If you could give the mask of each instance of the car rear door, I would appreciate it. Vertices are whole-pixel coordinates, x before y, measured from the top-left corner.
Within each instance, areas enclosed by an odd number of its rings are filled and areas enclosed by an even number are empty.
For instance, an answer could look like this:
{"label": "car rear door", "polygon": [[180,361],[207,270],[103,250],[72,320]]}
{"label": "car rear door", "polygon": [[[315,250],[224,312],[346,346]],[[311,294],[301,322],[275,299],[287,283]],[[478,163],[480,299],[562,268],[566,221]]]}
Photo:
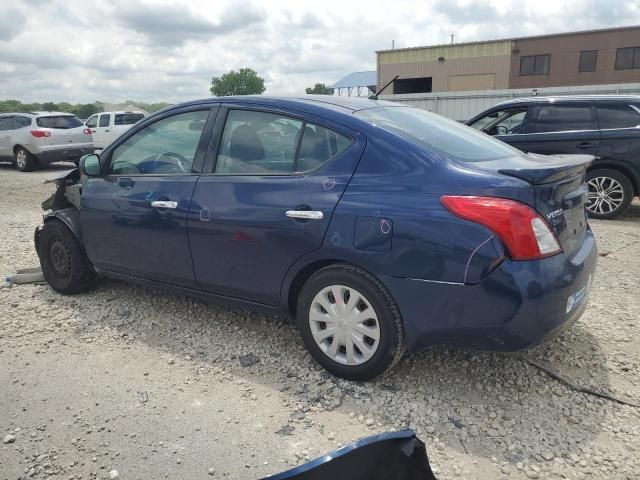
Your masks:
{"label": "car rear door", "polygon": [[534,124],[531,145],[527,151],[546,155],[565,154],[584,154],[595,155],[598,151],[600,140],[600,133],[597,126],[594,109],[590,102],[570,101],[572,102],[546,102],[537,106],[533,119]]}
{"label": "car rear door", "polygon": [[188,220],[188,230],[196,278],[203,290],[217,294],[270,305],[279,304],[281,286],[286,272],[297,259],[321,246],[334,209],[349,181],[364,149],[364,139],[360,134],[323,119],[302,116],[285,110],[249,108],[238,106],[222,107],[217,120],[211,150],[208,156],[208,173],[201,176],[195,188]]}
{"label": "car rear door", "polygon": [[186,227],[187,215],[193,191],[202,168],[206,147],[217,109],[209,105],[188,107],[168,112],[140,125],[101,155],[102,177],[89,179],[83,190],[80,213],[84,244],[89,258],[98,269],[185,287],[198,288],[195,281]]}
{"label": "car rear door", "polygon": [[12,148],[12,144],[11,137],[12,139],[13,120],[13,116],[0,116],[0,157],[8,157],[13,156]]}

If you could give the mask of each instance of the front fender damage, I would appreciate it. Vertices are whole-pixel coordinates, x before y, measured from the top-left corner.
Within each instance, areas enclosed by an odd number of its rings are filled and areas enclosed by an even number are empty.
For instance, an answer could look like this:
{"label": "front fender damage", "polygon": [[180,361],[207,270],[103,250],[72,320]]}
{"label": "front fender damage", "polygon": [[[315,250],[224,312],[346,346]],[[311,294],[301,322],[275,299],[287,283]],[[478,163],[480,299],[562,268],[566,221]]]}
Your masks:
{"label": "front fender damage", "polygon": [[[42,202],[43,216],[43,224],[52,219],[56,219],[63,222],[72,232],[78,240],[81,240],[80,219],[79,211],[80,205],[80,200],[84,183],[85,183],[78,169],[76,168],[54,178],[46,180],[45,184],[52,183],[56,185],[56,190],[49,198]],[[34,237],[34,241],[37,252],[38,250],[39,238],[42,225],[35,228]]]}

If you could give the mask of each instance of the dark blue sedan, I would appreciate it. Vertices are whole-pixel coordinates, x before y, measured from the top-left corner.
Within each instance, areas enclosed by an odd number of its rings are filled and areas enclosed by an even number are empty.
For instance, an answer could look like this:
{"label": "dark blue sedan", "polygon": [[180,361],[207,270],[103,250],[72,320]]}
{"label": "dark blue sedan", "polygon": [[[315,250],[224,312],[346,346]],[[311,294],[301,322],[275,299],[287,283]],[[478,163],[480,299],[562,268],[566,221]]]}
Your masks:
{"label": "dark blue sedan", "polygon": [[539,157],[521,152],[472,129],[428,112],[391,102],[322,96],[296,99],[257,97],[215,98],[173,106],[142,120],[97,156],[84,156],[77,170],[58,180],[58,190],[45,205],[44,224],[36,230],[36,246],[46,280],[59,293],[77,293],[91,283],[96,274],[169,289],[175,292],[288,314],[296,319],[306,347],[319,363],[338,376],[356,380],[374,378],[396,363],[407,350],[414,352],[439,343],[510,352],[534,345],[575,321],[583,312],[596,261],[596,245],[585,214],[586,198],[585,173],[592,156]]}

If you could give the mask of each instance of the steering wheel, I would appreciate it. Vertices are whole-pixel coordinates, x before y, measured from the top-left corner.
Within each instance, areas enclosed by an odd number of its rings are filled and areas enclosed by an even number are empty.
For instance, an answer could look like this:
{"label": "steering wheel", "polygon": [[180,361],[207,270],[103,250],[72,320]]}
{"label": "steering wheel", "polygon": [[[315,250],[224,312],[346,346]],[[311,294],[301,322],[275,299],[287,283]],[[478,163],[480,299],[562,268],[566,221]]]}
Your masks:
{"label": "steering wheel", "polygon": [[179,153],[168,151],[169,152],[164,152],[157,155],[154,160],[154,163],[160,162],[163,158],[165,162],[174,164],[182,173],[188,172],[186,168],[185,169],[185,164],[188,163],[187,159]]}

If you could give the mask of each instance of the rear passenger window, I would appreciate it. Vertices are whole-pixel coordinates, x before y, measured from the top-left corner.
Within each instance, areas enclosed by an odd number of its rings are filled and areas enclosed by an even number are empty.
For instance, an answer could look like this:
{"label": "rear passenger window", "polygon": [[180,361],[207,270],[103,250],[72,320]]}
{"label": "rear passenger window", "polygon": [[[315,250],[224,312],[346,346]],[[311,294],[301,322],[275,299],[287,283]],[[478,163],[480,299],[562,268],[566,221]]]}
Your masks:
{"label": "rear passenger window", "polygon": [[110,122],[110,115],[108,114],[104,115],[101,115],[99,119],[99,127],[108,127]]}
{"label": "rear passenger window", "polygon": [[540,109],[536,124],[536,132],[557,132],[568,131],[589,130],[593,129],[592,116],[590,106],[586,104],[584,105],[543,105]]}
{"label": "rear passenger window", "polygon": [[305,129],[300,147],[298,161],[295,170],[301,172],[314,170],[343,152],[352,144],[350,139],[334,131],[321,126],[307,123]]}
{"label": "rear passenger window", "polygon": [[266,175],[289,175],[295,172],[304,172],[313,170],[334,158],[345,150],[351,143],[350,139],[329,129],[300,120],[265,112],[238,110],[231,110],[228,114],[214,173],[225,174]]}
{"label": "rear passenger window", "polygon": [[620,103],[622,104],[613,104],[598,106],[596,108],[600,129],[609,129],[632,128],[640,125],[640,108],[630,105]]}
{"label": "rear passenger window", "polygon": [[136,123],[143,118],[144,118],[144,114],[128,113],[123,114],[115,114],[114,125],[132,125]]}
{"label": "rear passenger window", "polygon": [[15,117],[14,118],[14,128],[17,129],[26,127],[31,125],[31,119],[27,117],[17,116]]}
{"label": "rear passenger window", "polygon": [[13,121],[12,117],[0,117],[0,131],[5,131],[14,129],[13,128]]}

